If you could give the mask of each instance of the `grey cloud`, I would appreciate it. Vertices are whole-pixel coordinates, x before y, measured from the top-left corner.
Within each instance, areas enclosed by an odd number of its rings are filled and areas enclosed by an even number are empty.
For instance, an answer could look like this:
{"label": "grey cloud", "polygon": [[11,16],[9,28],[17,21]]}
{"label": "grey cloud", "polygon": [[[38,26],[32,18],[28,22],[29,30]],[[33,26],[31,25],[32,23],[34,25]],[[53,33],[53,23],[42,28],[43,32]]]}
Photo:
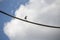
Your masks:
{"label": "grey cloud", "polygon": [[[30,0],[29,4],[26,5],[24,6],[23,4],[18,10],[16,10],[16,12],[15,12],[15,16],[20,17],[20,18],[24,18],[24,16],[26,16],[27,15],[28,17],[27,17],[27,20],[33,21],[38,23],[48,24],[48,25],[55,25],[55,26],[60,26],[60,19],[59,18],[60,17],[60,11],[59,10],[60,10],[60,7],[59,7],[60,5],[57,5],[59,1],[59,0],[50,0],[50,1],[49,0],[45,0],[45,1],[43,0],[44,2],[41,2],[41,0]],[[18,20],[20,20],[12,19],[10,22],[7,23],[7,24],[5,24],[5,28],[4,29],[5,34],[10,38],[10,40],[60,40],[60,29],[48,28],[47,27],[43,27],[43,26],[37,26],[37,25],[34,25],[29,23],[26,23]],[[49,1],[49,4],[45,3]],[[47,1],[45,2],[45,1]],[[57,2],[56,2],[57,1]],[[51,4],[50,3],[51,3]]]}

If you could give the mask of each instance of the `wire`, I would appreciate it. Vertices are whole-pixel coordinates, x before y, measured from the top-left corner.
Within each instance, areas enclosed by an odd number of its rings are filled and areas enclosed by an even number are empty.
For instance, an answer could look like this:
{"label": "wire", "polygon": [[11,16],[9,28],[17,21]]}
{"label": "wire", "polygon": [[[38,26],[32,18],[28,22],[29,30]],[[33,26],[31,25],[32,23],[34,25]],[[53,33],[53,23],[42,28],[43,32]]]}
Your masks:
{"label": "wire", "polygon": [[54,26],[53,26],[42,24],[37,23],[26,20],[13,16],[9,14],[2,11],[0,11],[0,13],[4,14],[10,17],[23,21],[29,23],[41,26],[53,28],[60,28],[60,27]]}

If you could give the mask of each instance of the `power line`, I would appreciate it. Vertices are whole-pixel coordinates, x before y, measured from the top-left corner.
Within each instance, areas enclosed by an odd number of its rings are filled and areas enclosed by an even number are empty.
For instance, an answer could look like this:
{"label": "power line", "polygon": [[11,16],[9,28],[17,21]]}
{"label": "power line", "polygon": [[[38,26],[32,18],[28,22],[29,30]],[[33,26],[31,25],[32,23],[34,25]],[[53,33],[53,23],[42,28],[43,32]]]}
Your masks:
{"label": "power line", "polygon": [[13,16],[9,14],[2,11],[0,11],[0,13],[4,14],[10,17],[23,21],[29,23],[41,26],[53,28],[60,28],[60,27],[54,26],[53,26],[42,24],[37,23],[26,20]]}

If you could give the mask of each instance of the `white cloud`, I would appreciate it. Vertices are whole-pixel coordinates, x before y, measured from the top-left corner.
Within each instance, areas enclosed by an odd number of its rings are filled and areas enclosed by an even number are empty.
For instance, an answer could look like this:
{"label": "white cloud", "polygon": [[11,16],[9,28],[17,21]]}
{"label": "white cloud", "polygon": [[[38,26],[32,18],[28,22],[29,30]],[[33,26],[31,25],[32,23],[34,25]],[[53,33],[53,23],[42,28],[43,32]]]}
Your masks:
{"label": "white cloud", "polygon": [[[23,5],[20,6],[18,10],[16,10],[15,15],[16,17],[23,18],[23,20],[25,16],[27,16],[27,20],[28,20],[40,23],[47,24],[51,25],[60,26],[60,20],[59,22],[60,18],[59,20],[60,14],[60,10],[59,12],[60,8],[60,3],[59,5],[60,1],[60,0],[48,0],[50,1],[46,0],[30,0],[25,6]],[[24,22],[16,19],[12,19],[11,21],[6,24],[5,25],[4,31],[6,35],[11,39],[9,40],[55,40],[56,39],[57,40],[58,37],[60,37],[60,34],[59,35],[60,31],[59,29],[56,29],[48,28],[44,27],[35,25]],[[58,34],[59,36],[57,36]]]}

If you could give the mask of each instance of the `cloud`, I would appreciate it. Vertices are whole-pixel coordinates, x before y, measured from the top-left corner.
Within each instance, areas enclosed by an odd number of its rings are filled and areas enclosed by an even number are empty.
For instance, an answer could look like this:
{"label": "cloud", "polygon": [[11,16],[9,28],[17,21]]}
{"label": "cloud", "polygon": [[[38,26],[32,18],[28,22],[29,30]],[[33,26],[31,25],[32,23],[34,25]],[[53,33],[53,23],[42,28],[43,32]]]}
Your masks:
{"label": "cloud", "polygon": [[[60,18],[59,20],[60,14],[60,10],[59,12],[60,8],[59,10],[60,6],[60,3],[59,5],[60,1],[60,0],[29,0],[28,4],[27,2],[26,5],[22,5],[19,7],[20,8],[16,10],[15,15],[17,17],[24,19],[25,16],[27,16],[27,20],[35,22],[40,23],[51,25],[60,26],[60,20],[59,22]],[[28,23],[15,19],[12,19],[10,22],[6,23],[5,24],[4,31],[6,35],[11,39],[9,40],[60,40],[59,38],[60,36],[60,30],[58,29],[48,28],[41,26],[39,26]]]}

